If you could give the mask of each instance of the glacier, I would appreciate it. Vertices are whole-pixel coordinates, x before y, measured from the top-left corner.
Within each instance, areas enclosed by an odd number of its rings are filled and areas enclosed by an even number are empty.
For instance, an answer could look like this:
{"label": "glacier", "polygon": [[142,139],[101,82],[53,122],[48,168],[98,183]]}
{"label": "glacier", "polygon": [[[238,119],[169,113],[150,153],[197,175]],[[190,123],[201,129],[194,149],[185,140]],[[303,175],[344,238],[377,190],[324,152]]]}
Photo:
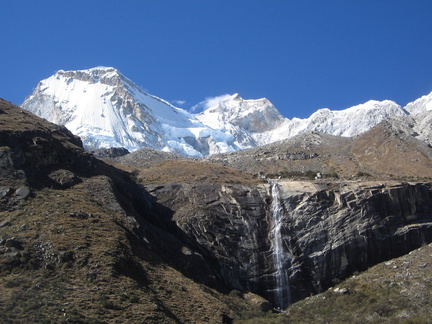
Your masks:
{"label": "glacier", "polygon": [[96,67],[86,70],[68,71],[60,70],[50,77],[39,82],[32,94],[27,97],[21,107],[51,122],[65,126],[74,134],[80,136],[86,148],[123,147],[131,151],[146,147],[196,158],[201,158],[208,155],[230,152],[267,144],[292,137],[301,133],[317,131],[329,134],[349,137],[358,135],[370,129],[388,117],[401,117],[424,113],[432,110],[432,93],[417,100],[403,108],[391,100],[378,101],[372,100],[362,104],[339,111],[324,108],[318,110],[308,118],[301,119],[297,118],[289,119],[281,115],[277,108],[266,98],[256,99],[243,99],[239,94],[225,95],[208,101],[204,111],[195,114],[174,106],[167,101],[145,92],[113,67]]}

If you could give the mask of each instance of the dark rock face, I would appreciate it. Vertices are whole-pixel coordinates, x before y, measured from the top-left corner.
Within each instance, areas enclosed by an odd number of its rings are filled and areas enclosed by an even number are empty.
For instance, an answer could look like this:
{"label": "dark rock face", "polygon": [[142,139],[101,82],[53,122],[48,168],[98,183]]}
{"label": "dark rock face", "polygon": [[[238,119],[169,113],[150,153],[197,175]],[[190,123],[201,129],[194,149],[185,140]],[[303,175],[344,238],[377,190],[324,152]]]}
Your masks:
{"label": "dark rock face", "polygon": [[60,165],[73,169],[78,169],[84,172],[91,168],[91,158],[82,154],[77,158],[71,159],[70,156],[74,153],[72,148],[66,146],[59,140],[53,139],[49,133],[36,130],[35,131],[11,133],[5,132],[0,133],[0,146],[4,146],[3,153],[2,164],[5,165],[3,173],[5,173],[5,177],[20,179],[31,183],[38,179],[40,180],[45,172]]}
{"label": "dark rock face", "polygon": [[[315,185],[316,190],[292,191],[292,184],[280,183],[279,188],[283,223],[280,233],[283,244],[283,265],[290,288],[289,302],[294,302],[330,287],[335,281],[380,262],[402,255],[432,240],[432,185],[427,183],[369,186],[347,183],[324,190]],[[277,285],[270,232],[272,225],[271,194],[267,184],[251,187],[236,185],[192,184],[172,184],[148,188],[158,201],[174,211],[173,219],[186,235],[195,240],[195,249],[200,250],[202,255],[229,287],[257,293],[276,303],[273,291]]]}
{"label": "dark rock face", "polygon": [[404,254],[424,244],[432,241],[432,192],[430,184],[420,183],[416,184],[401,184],[390,187],[339,188],[341,189],[319,191],[311,195],[303,195],[299,197],[285,197],[284,204],[287,216],[285,241],[291,240],[293,251],[290,273],[290,281],[295,300],[305,297],[309,292],[320,292],[332,285],[335,279],[342,279],[356,271],[364,270],[375,264]]}
{"label": "dark rock face", "polygon": [[254,188],[243,186],[223,186],[214,184],[204,183],[195,185],[177,184],[148,188],[152,194],[156,195],[160,203],[165,204],[175,211],[173,219],[186,234],[195,241],[204,256],[227,285],[232,288],[243,290],[256,291],[260,283],[260,276],[270,270],[265,258],[269,247],[267,240],[268,227],[266,217],[268,211],[267,194],[265,186]]}
{"label": "dark rock face", "polygon": [[109,148],[105,148],[95,149],[90,151],[95,157],[100,158],[113,158],[120,157],[126,155],[130,153],[127,149],[120,147],[113,147]]}
{"label": "dark rock face", "polygon": [[156,195],[160,203],[164,204],[175,211],[173,219],[186,234],[195,241],[196,247],[208,261],[227,285],[231,288],[254,291],[260,283],[260,276],[267,271],[265,257],[269,247],[267,243],[267,225],[266,216],[268,207],[266,190],[264,186],[256,188],[241,186],[223,186],[214,184],[205,183],[196,185],[174,184],[152,188],[148,188],[152,194]]}
{"label": "dark rock face", "polygon": [[59,165],[70,170],[77,171],[81,173],[89,171],[94,163],[94,158],[82,151],[82,143],[80,139],[72,134],[64,127],[54,125],[23,110],[0,98],[0,104],[4,113],[2,116],[2,126],[0,132],[0,184],[19,187],[29,184],[34,185],[47,184],[52,181],[45,174],[57,169]]}

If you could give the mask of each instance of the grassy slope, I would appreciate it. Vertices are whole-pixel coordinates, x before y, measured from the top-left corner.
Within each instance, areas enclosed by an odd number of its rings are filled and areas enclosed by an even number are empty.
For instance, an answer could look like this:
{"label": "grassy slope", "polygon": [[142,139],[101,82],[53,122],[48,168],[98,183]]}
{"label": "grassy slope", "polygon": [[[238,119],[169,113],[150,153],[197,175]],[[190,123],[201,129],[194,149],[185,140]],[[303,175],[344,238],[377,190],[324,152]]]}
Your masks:
{"label": "grassy slope", "polygon": [[[25,178],[15,177],[14,165],[8,164],[3,166],[10,178],[0,178],[0,186],[12,189],[11,193],[0,199],[0,323],[143,323],[220,323],[224,315],[234,318],[244,302],[240,297],[223,295],[189,279],[170,266],[147,245],[128,230],[133,227],[135,214],[122,208],[115,196],[112,183],[118,181],[117,188],[123,184],[130,185],[124,173],[93,160],[94,168],[82,173],[79,169],[90,161],[77,142],[65,130],[48,123],[0,99],[0,143],[4,143],[0,148],[6,152],[19,147],[16,154],[21,154],[20,166],[29,172],[29,182]],[[65,189],[54,189],[46,185],[46,173],[63,168],[73,171],[79,179],[78,183]],[[29,183],[39,183],[36,187],[30,187],[31,195],[24,199],[17,199],[13,191],[20,186],[29,186]],[[61,156],[56,157],[57,148],[61,150]]]}
{"label": "grassy slope", "polygon": [[49,189],[34,192],[34,197],[20,203],[16,209],[1,213],[1,221],[6,220],[11,224],[0,228],[0,236],[13,238],[22,243],[24,250],[0,253],[1,270],[0,275],[0,309],[0,322],[45,322],[58,323],[66,320],[78,322],[164,322],[168,323],[196,321],[220,322],[222,314],[233,315],[233,311],[227,305],[227,297],[187,279],[175,270],[167,266],[149,251],[137,249],[125,235],[121,217],[104,208],[97,202],[88,199],[89,194],[81,184],[72,189],[60,191]]}
{"label": "grassy slope", "polygon": [[197,182],[206,183],[230,183],[253,184],[261,182],[251,175],[234,169],[211,163],[184,161],[164,161],[157,166],[149,169],[143,169],[139,170],[138,177],[141,183],[150,184],[157,184],[181,182],[184,183]]}

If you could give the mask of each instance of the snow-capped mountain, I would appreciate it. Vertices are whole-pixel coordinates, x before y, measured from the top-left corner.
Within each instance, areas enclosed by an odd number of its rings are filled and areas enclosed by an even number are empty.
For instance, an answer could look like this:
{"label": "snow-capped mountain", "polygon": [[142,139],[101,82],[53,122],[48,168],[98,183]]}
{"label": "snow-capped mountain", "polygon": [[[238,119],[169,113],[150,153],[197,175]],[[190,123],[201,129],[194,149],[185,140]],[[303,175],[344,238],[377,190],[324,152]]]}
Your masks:
{"label": "snow-capped mountain", "polygon": [[[350,137],[367,131],[388,117],[405,117],[411,114],[416,124],[423,125],[432,119],[432,93],[417,100],[403,108],[391,100],[377,101],[370,101],[344,110],[336,111],[325,108],[318,110],[308,118],[302,119],[296,118],[290,119],[283,117],[268,99],[245,100],[238,94],[222,96],[210,101],[205,110],[198,114],[192,114],[142,90],[114,68],[98,67],[89,70],[69,71],[59,71],[49,78],[41,81],[33,92],[23,103],[22,107],[52,122],[63,125],[75,134],[81,137],[86,148],[113,147],[124,147],[131,150],[147,147],[194,157],[201,157],[217,153],[230,152],[262,145],[289,138],[304,132],[317,131],[329,134]],[[429,133],[425,135],[418,130],[424,138],[432,137]],[[424,116],[419,119],[415,116]]]}
{"label": "snow-capped mountain", "polygon": [[249,100],[242,99],[239,95],[235,94],[222,100],[216,105],[208,108],[196,117],[205,124],[229,133],[236,137],[245,133],[251,136],[256,145],[263,145],[289,138],[301,133],[313,131],[317,131],[333,135],[349,137],[365,132],[373,127],[389,116],[405,116],[407,112],[394,102],[389,100],[381,101],[371,101],[340,111],[334,111],[326,108],[320,109],[307,118],[303,119],[295,118],[291,120],[283,117],[273,105],[267,99]]}
{"label": "snow-capped mountain", "polygon": [[256,141],[255,134],[259,134],[265,132],[273,131],[283,123],[285,119],[268,99],[246,100],[242,98],[237,94],[232,95],[224,95],[215,100],[216,104],[210,106],[202,112],[195,116],[204,124],[214,129],[218,129],[234,137],[245,148],[254,147],[261,144]]}
{"label": "snow-capped mountain", "polygon": [[412,102],[407,104],[405,108],[406,111],[413,115],[421,113],[432,110],[432,92],[427,95],[425,95],[418,99]]}
{"label": "snow-capped mountain", "polygon": [[238,146],[233,136],[206,126],[193,115],[141,90],[131,81],[122,75],[114,68],[99,67],[88,70],[72,71],[59,71],[54,75],[40,82],[34,91],[22,104],[23,108],[54,123],[64,125],[75,134],[81,137],[85,146],[89,148],[110,147],[124,147],[130,150],[134,150],[144,147],[148,147],[195,157],[216,153],[233,151],[243,148]]}
{"label": "snow-capped mountain", "polygon": [[405,109],[410,115],[409,119],[404,122],[412,128],[412,135],[425,142],[432,146],[432,92],[406,105]]}
{"label": "snow-capped mountain", "polygon": [[264,98],[255,100],[244,100],[238,93],[231,96],[225,96],[225,100],[220,100],[218,104],[208,108],[196,117],[205,124],[217,129],[225,129],[229,125],[234,125],[251,134],[274,130],[283,123],[285,119],[273,105],[269,100]]}

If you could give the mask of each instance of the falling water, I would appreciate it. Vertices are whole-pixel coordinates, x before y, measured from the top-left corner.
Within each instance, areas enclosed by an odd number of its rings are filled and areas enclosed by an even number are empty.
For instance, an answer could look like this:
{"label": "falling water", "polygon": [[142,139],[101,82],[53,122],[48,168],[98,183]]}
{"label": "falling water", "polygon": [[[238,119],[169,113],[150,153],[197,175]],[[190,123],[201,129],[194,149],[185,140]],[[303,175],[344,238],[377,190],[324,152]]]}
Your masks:
{"label": "falling water", "polygon": [[270,182],[271,188],[272,200],[271,207],[272,221],[270,233],[271,251],[273,262],[274,271],[275,287],[272,291],[275,306],[281,308],[287,307],[290,303],[290,295],[289,278],[287,270],[284,266],[291,259],[291,255],[284,249],[282,237],[282,209],[278,184],[273,181]]}

